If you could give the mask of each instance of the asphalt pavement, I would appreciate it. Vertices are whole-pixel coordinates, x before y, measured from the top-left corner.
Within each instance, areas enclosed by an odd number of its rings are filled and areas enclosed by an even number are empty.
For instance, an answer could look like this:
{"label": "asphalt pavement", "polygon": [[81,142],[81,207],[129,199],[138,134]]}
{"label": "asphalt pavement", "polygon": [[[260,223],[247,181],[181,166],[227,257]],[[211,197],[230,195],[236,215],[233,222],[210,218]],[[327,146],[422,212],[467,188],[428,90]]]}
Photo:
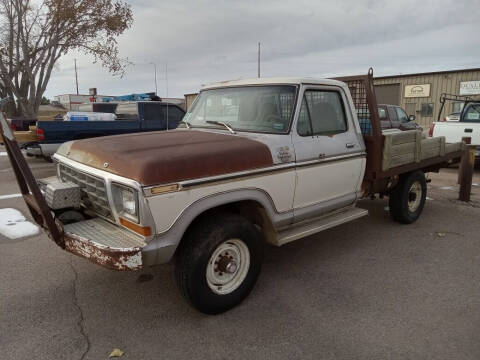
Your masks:
{"label": "asphalt pavement", "polygon": [[[235,309],[218,316],[203,315],[188,306],[178,293],[173,280],[173,266],[169,264],[134,272],[117,272],[105,269],[61,250],[42,233],[33,237],[13,240],[0,236],[0,359],[107,359],[114,347],[124,351],[123,359],[450,359],[480,359],[480,208],[480,173],[475,174],[472,202],[468,204],[457,201],[456,169],[447,169],[431,176],[427,202],[422,217],[413,225],[402,225],[391,221],[387,210],[388,200],[362,201],[360,205],[370,210],[369,216],[279,248],[267,246],[265,262],[258,282],[248,299]],[[0,208],[15,208],[31,219],[21,197],[4,197],[19,192],[7,159],[0,146]],[[28,159],[36,178],[54,175],[54,167],[42,160]]]}

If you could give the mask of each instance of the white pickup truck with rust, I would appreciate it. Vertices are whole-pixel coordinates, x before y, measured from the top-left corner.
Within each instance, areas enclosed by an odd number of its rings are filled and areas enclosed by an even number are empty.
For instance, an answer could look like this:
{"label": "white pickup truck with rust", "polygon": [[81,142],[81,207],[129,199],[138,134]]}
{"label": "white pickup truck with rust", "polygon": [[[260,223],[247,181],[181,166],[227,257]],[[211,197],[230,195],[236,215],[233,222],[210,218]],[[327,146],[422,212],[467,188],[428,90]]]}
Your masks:
{"label": "white pickup truck with rust", "polygon": [[[198,310],[211,314],[223,312],[240,303],[251,291],[260,272],[265,242],[278,246],[367,215],[367,211],[355,206],[357,200],[379,194],[388,196],[392,218],[403,223],[413,223],[422,212],[426,197],[425,172],[434,171],[460,159],[463,150],[462,143],[446,144],[444,138],[424,139],[418,130],[382,134],[370,71],[368,75],[337,80],[280,78],[231,81],[205,86],[184,118],[183,127],[172,131],[122,135],[76,141],[62,145],[54,157],[58,176],[36,182],[3,120],[2,125],[6,146],[22,192],[33,217],[62,248],[111,269],[134,270],[175,260],[176,280],[183,296]],[[369,125],[362,135],[358,119]]]}

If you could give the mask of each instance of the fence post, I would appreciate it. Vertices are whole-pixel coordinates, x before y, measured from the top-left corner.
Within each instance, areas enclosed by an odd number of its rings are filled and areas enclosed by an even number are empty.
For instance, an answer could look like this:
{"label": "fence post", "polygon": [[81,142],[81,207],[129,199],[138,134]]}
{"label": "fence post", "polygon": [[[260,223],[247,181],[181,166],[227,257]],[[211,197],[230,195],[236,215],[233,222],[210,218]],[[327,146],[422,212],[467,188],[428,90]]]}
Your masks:
{"label": "fence post", "polygon": [[459,196],[459,200],[467,202],[470,201],[473,174],[474,170],[475,158],[475,147],[470,145],[471,141],[471,137],[461,139],[467,144],[467,148],[462,155],[461,160],[458,177],[458,182],[460,185]]}

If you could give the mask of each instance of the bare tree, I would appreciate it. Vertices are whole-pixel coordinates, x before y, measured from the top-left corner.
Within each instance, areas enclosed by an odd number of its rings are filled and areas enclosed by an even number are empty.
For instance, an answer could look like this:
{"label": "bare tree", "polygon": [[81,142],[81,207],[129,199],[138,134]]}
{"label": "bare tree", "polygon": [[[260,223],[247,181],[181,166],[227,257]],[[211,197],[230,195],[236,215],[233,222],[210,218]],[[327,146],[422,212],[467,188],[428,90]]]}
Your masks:
{"label": "bare tree", "polygon": [[111,73],[123,75],[127,62],[119,57],[116,37],[130,27],[133,21],[132,13],[129,5],[119,0],[0,0],[0,95],[17,99],[17,113],[27,116],[35,116],[55,65],[61,56],[72,50],[76,50],[94,56],[94,62],[100,61]]}

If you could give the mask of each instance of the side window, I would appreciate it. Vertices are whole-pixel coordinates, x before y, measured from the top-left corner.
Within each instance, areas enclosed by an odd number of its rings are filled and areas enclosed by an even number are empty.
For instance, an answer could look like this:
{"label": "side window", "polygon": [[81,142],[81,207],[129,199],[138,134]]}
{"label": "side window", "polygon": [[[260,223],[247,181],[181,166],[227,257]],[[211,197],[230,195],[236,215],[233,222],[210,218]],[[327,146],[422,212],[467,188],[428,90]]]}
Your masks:
{"label": "side window", "polygon": [[398,117],[397,119],[397,114],[394,108],[395,107],[389,106],[387,107],[390,119],[390,121],[395,122],[395,121],[399,121]]}
{"label": "side window", "polygon": [[300,136],[323,135],[329,135],[344,132],[347,130],[346,118],[342,101],[340,94],[335,91],[313,90],[308,90],[304,93],[297,126],[297,131]]}
{"label": "side window", "polygon": [[409,122],[409,119],[407,115],[403,110],[403,109],[399,107],[395,107],[398,119],[401,123],[404,123]]}
{"label": "side window", "polygon": [[379,107],[378,110],[379,117],[382,121],[383,120],[387,118],[386,110],[383,108]]}
{"label": "side window", "polygon": [[123,104],[119,104],[116,109],[115,113],[117,117],[117,120],[125,120],[129,121],[133,120],[138,121],[138,108],[136,103],[127,103]]}
{"label": "side window", "polygon": [[305,98],[306,97],[303,97],[297,125],[297,131],[299,135],[303,136],[307,136],[312,135],[312,131],[309,113],[308,112],[307,104]]}

